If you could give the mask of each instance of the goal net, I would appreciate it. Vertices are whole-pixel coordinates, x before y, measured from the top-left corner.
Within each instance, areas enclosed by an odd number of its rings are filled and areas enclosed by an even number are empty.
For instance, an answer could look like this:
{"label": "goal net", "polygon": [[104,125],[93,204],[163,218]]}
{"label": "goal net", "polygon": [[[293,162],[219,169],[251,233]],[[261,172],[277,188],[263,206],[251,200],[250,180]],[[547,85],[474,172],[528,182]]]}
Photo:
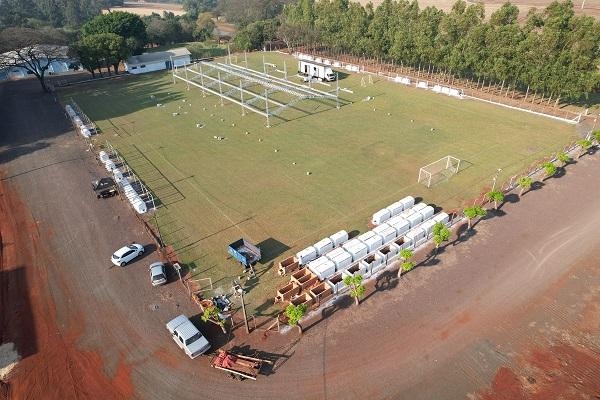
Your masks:
{"label": "goal net", "polygon": [[459,172],[460,164],[461,160],[455,157],[449,155],[440,159],[421,168],[419,171],[418,183],[422,183],[429,187],[443,181],[447,180],[453,175]]}

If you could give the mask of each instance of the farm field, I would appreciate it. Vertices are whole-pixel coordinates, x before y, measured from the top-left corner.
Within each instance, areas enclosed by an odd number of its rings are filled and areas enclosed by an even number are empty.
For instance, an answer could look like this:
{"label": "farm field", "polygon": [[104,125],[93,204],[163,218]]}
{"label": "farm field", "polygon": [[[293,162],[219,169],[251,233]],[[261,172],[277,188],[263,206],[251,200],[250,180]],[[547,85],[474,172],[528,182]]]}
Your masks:
{"label": "farm field", "polygon": [[[548,119],[468,100],[461,100],[395,84],[373,77],[373,84],[360,74],[341,75],[340,86],[354,92],[340,91],[343,106],[338,110],[332,102],[302,101],[280,115],[290,121],[272,117],[269,129],[263,116],[247,113],[242,117],[240,106],[225,101],[223,106],[216,95],[203,96],[201,90],[178,81],[174,86],[170,73],[159,73],[102,82],[60,91],[63,102],[74,100],[99,126],[103,133],[96,137],[97,145],[109,141],[158,197],[161,203],[151,223],[157,224],[165,241],[171,245],[196,278],[210,277],[215,288],[228,292],[233,278],[241,274],[241,268],[227,254],[227,245],[242,236],[258,243],[263,252],[263,259],[257,270],[257,277],[249,281],[247,301],[257,315],[271,312],[275,287],[287,280],[277,276],[274,266],[277,261],[341,229],[363,232],[372,213],[408,194],[448,210],[457,209],[472,202],[485,187],[489,187],[498,168],[502,169],[498,183],[506,181],[540,159],[550,155],[576,139],[575,127]],[[419,167],[450,154],[463,160],[460,174],[429,189],[416,183]],[[295,73],[296,62],[293,58],[277,53],[256,53],[247,55],[250,68],[262,69],[262,58],[282,69],[285,59],[289,76]],[[316,85],[319,90],[333,90],[335,86]]]}
{"label": "farm field", "polygon": [[156,13],[162,15],[163,12],[171,12],[177,15],[182,15],[186,13],[181,4],[165,3],[137,2],[124,2],[124,6],[120,7],[112,7],[112,11],[121,11],[128,12],[142,16],[147,15],[151,15],[152,13]]}

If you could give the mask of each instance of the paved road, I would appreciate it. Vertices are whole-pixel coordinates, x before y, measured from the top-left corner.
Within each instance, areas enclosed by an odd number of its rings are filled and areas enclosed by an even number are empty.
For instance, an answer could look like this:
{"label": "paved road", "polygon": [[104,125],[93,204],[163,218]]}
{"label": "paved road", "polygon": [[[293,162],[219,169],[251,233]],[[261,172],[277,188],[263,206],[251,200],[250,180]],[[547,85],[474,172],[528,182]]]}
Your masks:
{"label": "paved road", "polygon": [[[326,310],[327,318],[311,326],[298,342],[296,331],[263,340],[262,335],[247,337],[236,330],[233,341],[291,356],[273,374],[256,382],[229,381],[205,359],[188,360],[169,339],[163,324],[178,313],[196,314],[177,281],[160,288],[149,286],[146,264],[159,258],[156,253],[146,254],[143,259],[124,268],[111,268],[109,258],[114,249],[130,241],[151,242],[126,202],[118,199],[96,200],[89,187],[91,180],[103,173],[80,139],[71,131],[61,109],[50,96],[39,97],[36,81],[0,84],[1,116],[0,160],[4,183],[19,194],[30,211],[41,244],[26,250],[45,262],[43,269],[36,264],[34,275],[48,283],[44,291],[56,308],[57,334],[66,343],[75,336],[74,346],[89,357],[73,357],[74,368],[96,368],[98,373],[106,373],[120,392],[112,395],[149,399],[180,398],[227,399],[242,396],[257,398],[322,399],[333,398],[460,399],[488,385],[500,365],[510,364],[513,356],[531,342],[579,324],[583,312],[566,313],[566,309],[580,310],[599,297],[592,289],[600,284],[599,272],[581,261],[592,256],[600,243],[596,232],[600,222],[600,210],[594,206],[600,196],[600,185],[596,185],[600,163],[598,155],[583,158],[575,165],[569,166],[564,177],[547,181],[545,187],[503,207],[503,212],[477,224],[469,239],[447,247],[437,258],[416,269],[399,282],[394,279],[377,281],[377,291],[356,309],[347,300]],[[572,275],[585,276],[576,290],[590,295],[579,302],[545,308],[548,297],[558,295]],[[103,398],[103,393],[73,391],[73,398]],[[32,376],[28,381],[44,387],[54,376]],[[92,355],[100,355],[100,367],[92,363]],[[540,323],[530,325],[535,317]]]}

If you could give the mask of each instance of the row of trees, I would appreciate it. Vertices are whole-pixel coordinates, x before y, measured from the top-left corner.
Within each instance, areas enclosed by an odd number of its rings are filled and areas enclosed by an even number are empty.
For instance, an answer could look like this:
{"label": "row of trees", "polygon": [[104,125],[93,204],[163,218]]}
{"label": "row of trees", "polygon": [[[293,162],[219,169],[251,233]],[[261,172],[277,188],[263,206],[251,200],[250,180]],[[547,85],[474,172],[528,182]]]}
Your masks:
{"label": "row of trees", "polygon": [[417,1],[399,0],[384,0],[375,10],[370,3],[364,7],[357,3],[346,0],[300,0],[296,3],[286,5],[282,13],[278,35],[292,48],[301,44],[324,45],[334,50],[360,56],[376,57],[399,64],[438,68],[458,76],[491,79],[517,87],[554,94],[557,101],[559,97],[574,99],[590,93],[600,82],[598,67],[600,60],[600,22],[588,16],[575,16],[572,0],[555,1],[542,11],[532,10],[523,24],[518,22],[519,8],[507,2],[486,21],[482,4],[468,4],[463,0],[458,0],[448,14],[432,6],[421,10]]}

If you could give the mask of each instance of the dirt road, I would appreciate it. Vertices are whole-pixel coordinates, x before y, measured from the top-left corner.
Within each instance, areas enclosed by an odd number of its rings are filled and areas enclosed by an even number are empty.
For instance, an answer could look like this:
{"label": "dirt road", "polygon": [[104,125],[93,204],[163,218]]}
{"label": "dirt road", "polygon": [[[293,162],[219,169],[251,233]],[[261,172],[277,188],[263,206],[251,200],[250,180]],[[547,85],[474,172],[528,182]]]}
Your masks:
{"label": "dirt road", "polygon": [[[600,273],[597,263],[600,185],[595,184],[600,168],[600,154],[588,156],[567,167],[565,175],[520,198],[511,195],[501,211],[482,221],[436,257],[425,260],[423,251],[416,256],[421,265],[399,282],[389,274],[376,281],[376,290],[357,308],[344,298],[315,318],[299,341],[295,330],[283,335],[257,332],[247,337],[240,328],[233,333],[233,343],[267,351],[278,361],[274,373],[255,382],[229,381],[223,374],[209,367],[207,358],[191,360],[181,353],[165,332],[164,322],[179,314],[198,315],[175,280],[161,288],[150,287],[146,265],[158,257],[150,251],[140,260],[124,268],[110,268],[109,256],[115,248],[132,241],[151,243],[126,203],[118,199],[96,200],[88,183],[103,172],[74,133],[51,96],[39,96],[37,81],[0,83],[1,114],[0,119],[0,231],[2,242],[0,285],[2,343],[14,342],[22,358],[7,380],[11,386],[1,396],[13,399],[93,399],[128,398],[163,399],[175,396],[180,399],[229,399],[247,395],[257,399],[287,398],[291,399],[364,398],[380,399],[549,398],[585,398],[599,395]],[[217,339],[216,330],[207,328],[209,339]]]}

